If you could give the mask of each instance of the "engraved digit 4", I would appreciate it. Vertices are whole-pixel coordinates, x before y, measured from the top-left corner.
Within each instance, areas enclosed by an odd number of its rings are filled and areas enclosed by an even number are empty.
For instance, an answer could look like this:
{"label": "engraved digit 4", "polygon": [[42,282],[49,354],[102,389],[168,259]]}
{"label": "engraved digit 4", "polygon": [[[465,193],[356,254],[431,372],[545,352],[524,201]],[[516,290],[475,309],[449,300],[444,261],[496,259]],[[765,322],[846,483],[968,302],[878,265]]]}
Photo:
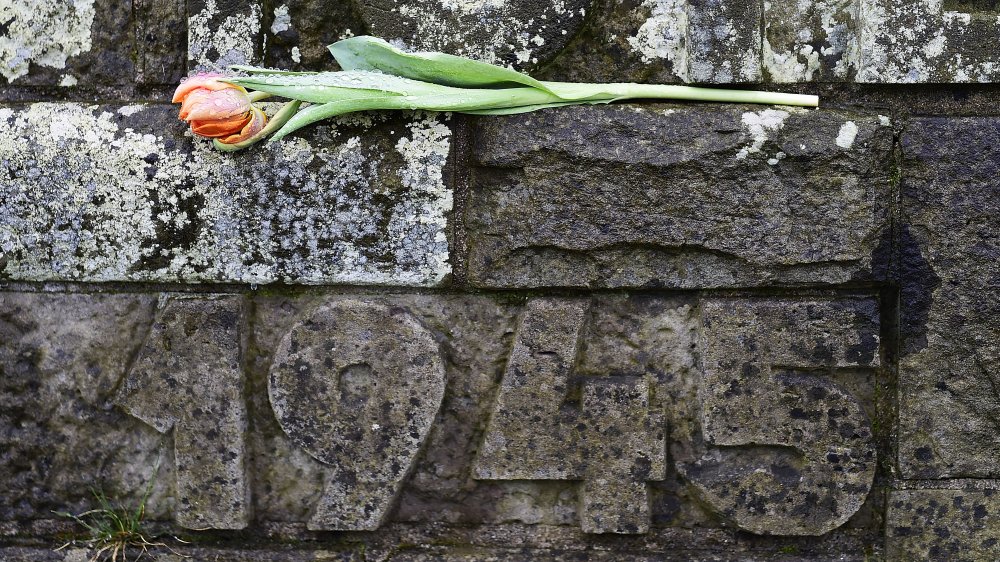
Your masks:
{"label": "engraved digit 4", "polygon": [[648,531],[650,514],[646,481],[665,479],[665,445],[661,415],[650,411],[648,381],[640,377],[593,377],[582,386],[582,406],[573,407],[569,402],[572,370],[579,346],[578,340],[590,302],[578,299],[535,299],[528,303],[519,327],[490,423],[474,468],[476,478],[497,480],[524,479],[582,480],[580,513],[582,530],[591,533],[642,533]]}

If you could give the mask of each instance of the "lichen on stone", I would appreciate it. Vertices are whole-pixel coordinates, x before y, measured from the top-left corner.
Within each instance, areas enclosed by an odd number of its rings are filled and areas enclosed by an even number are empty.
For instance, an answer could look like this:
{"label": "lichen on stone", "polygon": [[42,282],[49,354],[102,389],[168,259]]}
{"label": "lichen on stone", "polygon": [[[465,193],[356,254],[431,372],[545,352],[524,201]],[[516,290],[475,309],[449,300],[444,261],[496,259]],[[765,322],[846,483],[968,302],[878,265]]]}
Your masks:
{"label": "lichen on stone", "polygon": [[67,59],[91,49],[91,28],[95,17],[94,0],[76,0],[72,2],[54,2],[50,0],[17,0],[0,3],[0,29],[5,30],[0,36],[0,71],[10,84],[28,73],[31,64],[57,68],[65,68]]}

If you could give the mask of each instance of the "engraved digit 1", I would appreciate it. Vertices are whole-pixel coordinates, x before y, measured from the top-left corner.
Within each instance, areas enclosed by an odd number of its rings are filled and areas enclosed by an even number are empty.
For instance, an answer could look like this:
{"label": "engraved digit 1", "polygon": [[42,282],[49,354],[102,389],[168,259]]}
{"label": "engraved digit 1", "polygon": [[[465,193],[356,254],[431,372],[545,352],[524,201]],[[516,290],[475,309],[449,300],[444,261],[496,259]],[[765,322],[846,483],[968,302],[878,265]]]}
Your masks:
{"label": "engraved digit 1", "polygon": [[860,403],[841,386],[828,379],[839,370],[853,374],[878,367],[878,308],[873,299],[708,299],[703,302],[702,358],[703,374],[699,393],[701,430],[677,440],[691,449],[674,451],[678,469],[691,482],[706,502],[747,531],[772,535],[820,535],[840,526],[862,507],[874,480],[876,455],[870,422]]}
{"label": "engraved digit 1", "polygon": [[287,333],[277,350],[268,381],[271,404],[278,421],[289,437],[316,459],[332,466],[332,475],[307,527],[313,530],[376,530],[387,516],[430,429],[444,395],[445,375],[439,347],[432,334],[404,309],[346,299],[319,307]]}
{"label": "engraved digit 1", "polygon": [[591,377],[583,384],[581,404],[574,406],[570,398],[570,380],[589,301],[576,299],[536,299],[529,302],[518,329],[491,420],[474,468],[476,478],[499,480],[525,479],[582,480],[580,508],[582,531],[590,533],[647,533],[651,519],[646,481],[665,479],[665,443],[662,415],[649,409],[649,382],[641,377]]}
{"label": "engraved digit 1", "polygon": [[116,402],[125,410],[162,433],[174,429],[176,476],[176,519],[179,525],[192,529],[242,529],[248,524],[248,484],[244,467],[244,436],[247,425],[243,375],[240,364],[240,322],[242,311],[242,296],[202,297],[171,297],[160,308],[152,329],[123,383]]}

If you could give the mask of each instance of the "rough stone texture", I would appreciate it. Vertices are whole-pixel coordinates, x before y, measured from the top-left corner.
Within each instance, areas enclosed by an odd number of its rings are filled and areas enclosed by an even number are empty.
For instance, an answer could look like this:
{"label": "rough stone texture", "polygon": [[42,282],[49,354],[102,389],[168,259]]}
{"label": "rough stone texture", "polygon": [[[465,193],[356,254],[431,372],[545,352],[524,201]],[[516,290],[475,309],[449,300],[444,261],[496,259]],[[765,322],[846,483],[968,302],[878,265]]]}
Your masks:
{"label": "rough stone texture", "polygon": [[335,283],[420,285],[439,285],[450,271],[445,222],[453,201],[444,173],[452,136],[445,118],[427,114],[373,115],[346,117],[269,147],[259,147],[234,155],[217,152],[204,140],[191,138],[176,119],[176,108],[156,105],[102,106],[39,103],[17,108],[0,107],[0,278],[25,280],[229,282],[264,283],[279,281],[310,284]]}
{"label": "rough stone texture", "polygon": [[1000,141],[1000,118],[922,118],[912,120],[902,140],[903,155],[902,203],[905,217],[901,267],[898,273],[902,289],[899,464],[905,478],[998,477],[1000,469],[995,460],[1000,451],[1000,399],[997,386],[1000,373],[1000,302],[996,280],[1000,274],[1000,242],[998,238],[1000,197],[995,178],[1000,170],[995,151]]}
{"label": "rough stone texture", "polygon": [[273,3],[269,13],[265,13],[265,26],[268,33],[265,63],[267,67],[309,71],[334,70],[338,67],[326,46],[341,39],[363,33],[364,25],[356,6],[349,0],[317,2],[310,0],[284,0]]}
{"label": "rough stone texture", "polygon": [[872,256],[886,232],[891,165],[892,131],[885,116],[840,111],[734,106],[641,106],[580,107],[478,121],[475,143],[478,164],[465,217],[469,237],[468,279],[480,287],[677,287],[682,288],[839,283],[876,277]]}
{"label": "rough stone texture", "polygon": [[882,83],[941,82],[994,82],[1000,80],[1000,54],[995,47],[1000,37],[1000,15],[996,3],[930,0],[865,0],[858,5],[861,28],[858,32],[858,42],[860,46],[858,81]]}
{"label": "rough stone texture", "polygon": [[187,74],[187,62],[183,48],[187,43],[187,35],[186,4],[185,0],[132,0],[135,20],[135,43],[138,47],[137,57],[136,80],[140,85],[163,84],[174,86]]}
{"label": "rough stone texture", "polygon": [[592,0],[359,0],[359,7],[368,28],[372,34],[417,50],[448,52],[494,63],[519,67],[533,67],[558,53],[583,22]]}
{"label": "rough stone texture", "polygon": [[191,529],[243,529],[249,521],[249,485],[245,469],[245,435],[247,423],[241,350],[242,297],[238,296],[171,298],[162,303],[150,332],[121,387],[116,403],[129,413],[162,433],[173,430],[175,474],[175,518],[181,526]]}
{"label": "rough stone texture", "polygon": [[922,489],[918,490],[898,490],[890,493],[886,526],[886,561],[893,562],[924,560],[967,562],[997,559],[1000,555],[1000,492],[994,489]]}
{"label": "rough stone texture", "polygon": [[[148,510],[151,516],[162,516],[167,510],[168,479],[153,472],[165,440],[155,431],[114,408],[113,400],[118,383],[151,323],[156,299],[147,295],[103,295],[6,293],[0,293],[0,483],[0,520],[9,521],[51,516],[51,510],[80,512],[95,504],[90,490],[104,491],[131,503],[138,500],[151,478],[156,478]],[[162,458],[161,473],[169,473],[172,459]]]}
{"label": "rough stone texture", "polygon": [[588,10],[589,16],[578,35],[543,72],[549,79],[591,82],[654,82],[658,83],[691,82],[722,83],[758,81],[761,77],[760,4],[752,1],[704,0],[649,0],[622,2],[611,0],[594,0]]}
{"label": "rough stone texture", "polygon": [[640,377],[603,377],[579,382],[580,411],[568,405],[581,328],[590,303],[584,299],[564,300],[537,299],[529,302],[518,331],[490,423],[477,459],[475,471],[477,479],[582,480],[580,515],[582,530],[593,533],[642,533],[648,531],[650,515],[646,481],[665,479],[665,454],[662,418],[649,407],[649,381]]}
{"label": "rough stone texture", "polygon": [[80,0],[73,2],[54,2],[47,0],[14,0],[0,5],[0,71],[4,78],[3,84],[19,86],[63,86],[124,85],[132,83],[135,67],[132,52],[134,44],[130,35],[132,28],[132,17],[130,5],[116,0]]}
{"label": "rough stone texture", "polygon": [[323,494],[308,525],[311,530],[376,530],[387,516],[433,423],[443,397],[445,378],[439,347],[432,335],[405,310],[356,301],[347,301],[318,308],[288,331],[275,354],[268,385],[270,400],[280,425],[297,445],[334,469]]}
{"label": "rough stone texture", "polygon": [[762,57],[765,77],[771,81],[781,83],[790,83],[808,81],[843,81],[851,79],[856,75],[860,54],[857,31],[862,27],[858,19],[858,0],[801,0],[794,2],[764,2]]}
{"label": "rough stone texture", "polygon": [[189,71],[211,71],[226,70],[229,65],[240,64],[256,65],[261,62],[265,45],[264,14],[264,2],[260,0],[187,0],[187,50]]}
{"label": "rough stone texture", "polygon": [[700,339],[702,374],[697,389],[682,404],[696,411],[691,424],[676,425],[674,457],[682,474],[697,488],[703,500],[744,529],[761,534],[792,535],[821,535],[843,524],[862,507],[873,484],[876,456],[870,418],[857,398],[833,378],[838,375],[859,378],[855,372],[880,366],[879,311],[874,299],[731,299],[703,300]]}

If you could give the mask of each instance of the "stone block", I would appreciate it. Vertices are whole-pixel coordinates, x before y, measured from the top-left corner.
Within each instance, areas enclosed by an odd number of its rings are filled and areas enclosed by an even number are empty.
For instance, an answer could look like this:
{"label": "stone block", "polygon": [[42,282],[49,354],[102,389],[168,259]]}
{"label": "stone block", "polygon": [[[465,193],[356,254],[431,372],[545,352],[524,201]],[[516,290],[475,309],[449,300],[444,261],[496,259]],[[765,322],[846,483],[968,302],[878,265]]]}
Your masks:
{"label": "stone block", "polygon": [[980,487],[968,489],[936,489],[898,490],[890,492],[886,526],[886,560],[890,562],[905,562],[916,560],[967,562],[998,559],[1000,555],[1000,492],[994,489]]}
{"label": "stone block", "polygon": [[690,412],[685,422],[674,424],[672,456],[679,470],[707,504],[742,529],[765,535],[820,535],[841,526],[862,507],[871,491],[876,469],[876,452],[870,412],[866,410],[856,389],[874,385],[861,374],[872,373],[880,365],[879,314],[875,299],[858,297],[830,299],[744,298],[705,298],[701,304],[702,323],[698,343],[701,354],[701,376],[688,395],[675,403]]}
{"label": "stone block", "polygon": [[573,36],[584,20],[593,0],[383,0],[362,0],[358,6],[371,34],[391,41],[396,40],[415,50],[440,51],[494,63],[522,68],[535,66],[546,61],[561,50]]}
{"label": "stone block", "polygon": [[760,81],[761,75],[761,11],[759,3],[745,0],[646,0],[630,2],[595,0],[588,9],[588,17],[578,36],[568,44],[552,63],[541,70],[549,79],[588,82],[637,82],[670,83],[684,82],[725,83]]}
{"label": "stone block", "polygon": [[54,2],[47,0],[19,0],[5,3],[0,14],[0,69],[5,85],[22,86],[131,86],[135,71],[135,62],[132,55],[132,42],[131,5],[115,0],[83,0],[72,2]]}
{"label": "stone block", "polygon": [[[162,516],[168,508],[169,480],[154,473],[165,440],[157,432],[114,408],[115,390],[150,327],[156,305],[156,296],[117,294],[100,295],[0,292],[0,483],[0,520],[5,522],[52,517],[52,511],[78,513],[95,506],[91,490],[100,490],[127,503],[137,502],[152,478],[156,482],[147,506],[150,517]],[[169,473],[171,465],[169,457],[162,461],[161,472]]]}
{"label": "stone block", "polygon": [[243,529],[250,519],[249,482],[245,469],[247,420],[242,362],[243,306],[241,296],[200,296],[167,298],[160,306],[151,330],[122,384],[116,402],[123,409],[162,433],[173,431],[175,468],[175,518],[180,525],[189,529]]}
{"label": "stone block", "polygon": [[430,332],[405,310],[356,300],[348,300],[319,307],[287,332],[275,353],[268,381],[268,393],[278,422],[294,443],[318,460],[331,466],[332,475],[309,523],[310,530],[376,530],[388,516],[435,419],[444,394],[445,375],[439,346]]}
{"label": "stone block", "polygon": [[772,82],[789,83],[816,81],[850,81],[857,71],[859,53],[858,32],[864,22],[858,20],[858,0],[806,0],[793,2],[787,1],[764,2],[764,26],[762,60],[766,78]]}
{"label": "stone block", "polygon": [[187,73],[187,63],[185,49],[187,42],[187,20],[185,0],[133,0],[133,6],[135,22],[135,42],[137,46],[136,75],[136,83],[144,85],[162,84],[176,86]]}
{"label": "stone block", "polygon": [[429,286],[439,284],[450,272],[446,223],[453,195],[444,179],[452,135],[443,117],[426,114],[356,115],[321,125],[276,144],[233,154],[216,152],[207,141],[192,138],[176,118],[176,107],[154,105],[104,106],[41,103],[0,109],[0,270],[0,278],[22,280],[209,282],[267,283],[278,281],[306,284],[345,283]]}
{"label": "stone block", "polygon": [[986,3],[932,0],[859,0],[858,11],[861,26],[858,32],[859,47],[857,81],[875,83],[995,82],[1000,79],[1000,56],[996,48],[1000,35],[1000,20],[995,2],[990,8]]}
{"label": "stone block", "polygon": [[1000,192],[995,181],[1000,169],[995,153],[1000,139],[1000,118],[914,118],[902,137],[903,167],[901,194],[904,222],[900,238],[901,250],[897,275],[901,288],[901,322],[899,462],[904,478],[1000,477],[1000,468],[995,461],[1000,449],[1000,395],[997,390],[1000,373],[1000,291],[995,280],[1000,276]]}
{"label": "stone block", "polygon": [[264,13],[267,35],[267,47],[265,55],[265,65],[274,68],[311,71],[337,70],[337,66],[327,46],[341,39],[363,33],[364,23],[353,1],[345,0],[318,2],[311,0],[283,0],[270,7],[270,13]]}
{"label": "stone block", "polygon": [[193,72],[216,71],[227,70],[227,66],[236,64],[257,65],[262,61],[265,46],[264,13],[264,2],[260,0],[186,0],[188,71]]}
{"label": "stone block", "polygon": [[663,419],[649,406],[650,381],[641,377],[598,377],[583,382],[577,392],[581,394],[579,411],[568,405],[580,335],[590,302],[584,299],[538,299],[529,302],[518,331],[492,417],[476,461],[475,477],[494,480],[582,480],[580,514],[582,530],[591,533],[643,533],[649,531],[649,497],[645,482],[666,478]]}
{"label": "stone block", "polygon": [[475,139],[477,163],[465,218],[468,231],[468,280],[479,287],[654,287],[693,288],[840,283],[878,278],[873,255],[886,233],[893,134],[887,117],[843,111],[727,106],[624,105],[570,108],[478,121]]}

